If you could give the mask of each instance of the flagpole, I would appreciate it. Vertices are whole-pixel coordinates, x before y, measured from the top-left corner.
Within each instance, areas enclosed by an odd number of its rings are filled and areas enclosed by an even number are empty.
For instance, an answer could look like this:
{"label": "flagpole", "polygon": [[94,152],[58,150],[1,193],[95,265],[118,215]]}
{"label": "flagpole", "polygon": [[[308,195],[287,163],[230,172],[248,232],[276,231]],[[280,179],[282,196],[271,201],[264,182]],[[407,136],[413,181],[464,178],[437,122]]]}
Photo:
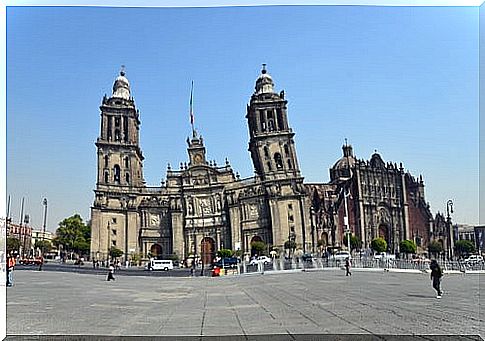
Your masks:
{"label": "flagpole", "polygon": [[193,106],[193,89],[194,83],[192,80],[191,86],[190,103],[190,120],[192,131],[192,135],[194,139],[196,135],[195,132],[194,123]]}

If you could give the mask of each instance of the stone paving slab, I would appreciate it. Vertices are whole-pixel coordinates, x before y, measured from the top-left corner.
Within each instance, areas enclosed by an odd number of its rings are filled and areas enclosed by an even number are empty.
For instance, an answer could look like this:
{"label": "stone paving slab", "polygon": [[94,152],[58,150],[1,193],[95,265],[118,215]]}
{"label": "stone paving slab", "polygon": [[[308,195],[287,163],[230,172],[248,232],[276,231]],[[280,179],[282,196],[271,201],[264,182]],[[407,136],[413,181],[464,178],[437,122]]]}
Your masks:
{"label": "stone paving slab", "polygon": [[444,276],[443,283],[445,294],[441,300],[436,299],[428,274],[355,272],[351,277],[346,277],[342,271],[299,272],[277,275],[230,276],[218,278],[187,278],[118,276],[115,282],[107,282],[103,275],[53,272],[15,271],[15,286],[7,289],[7,334],[26,335],[71,335],[75,334],[115,336],[126,335],[165,336],[267,335],[271,334],[284,335],[322,334],[398,335],[419,334],[445,336],[446,334],[461,335],[485,335],[483,324],[484,316],[480,304],[480,294],[484,294],[480,281],[481,275],[466,276],[462,274]]}

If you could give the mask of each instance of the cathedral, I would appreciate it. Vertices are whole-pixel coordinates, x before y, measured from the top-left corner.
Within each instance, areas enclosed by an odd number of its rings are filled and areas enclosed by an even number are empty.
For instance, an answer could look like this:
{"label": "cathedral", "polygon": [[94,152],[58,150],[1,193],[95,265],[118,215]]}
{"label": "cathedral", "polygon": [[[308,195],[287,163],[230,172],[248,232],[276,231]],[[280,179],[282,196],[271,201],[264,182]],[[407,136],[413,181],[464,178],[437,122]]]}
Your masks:
{"label": "cathedral", "polygon": [[181,164],[178,170],[168,167],[165,180],[160,187],[146,187],[143,175],[143,155],[139,141],[140,127],[140,115],[130,91],[130,84],[123,70],[115,80],[111,97],[104,96],[101,106],[100,135],[97,140],[97,177],[94,202],[91,208],[91,259],[106,260],[110,249],[115,247],[123,251],[125,262],[137,255],[143,259],[151,257],[184,259],[191,256],[200,256],[205,264],[209,264],[219,249],[238,250],[241,255],[253,255],[252,243],[256,241],[264,242],[268,252],[274,250],[282,254],[291,240],[302,253],[344,248],[343,238],[349,232],[360,239],[364,249],[369,247],[373,238],[382,237],[387,241],[389,252],[399,253],[399,242],[405,239],[414,240],[421,251],[425,251],[433,233],[434,220],[424,196],[423,177],[415,178],[394,163],[385,162],[377,152],[368,161],[356,159],[351,146],[345,143],[342,156],[330,170],[330,183],[305,183],[300,172],[293,132],[290,125],[284,91],[277,92],[272,78],[264,64],[248,104],[246,117],[249,131],[249,150],[255,173],[253,177],[241,179],[227,160],[222,166],[207,160],[203,137],[194,129],[187,141],[187,161]]}

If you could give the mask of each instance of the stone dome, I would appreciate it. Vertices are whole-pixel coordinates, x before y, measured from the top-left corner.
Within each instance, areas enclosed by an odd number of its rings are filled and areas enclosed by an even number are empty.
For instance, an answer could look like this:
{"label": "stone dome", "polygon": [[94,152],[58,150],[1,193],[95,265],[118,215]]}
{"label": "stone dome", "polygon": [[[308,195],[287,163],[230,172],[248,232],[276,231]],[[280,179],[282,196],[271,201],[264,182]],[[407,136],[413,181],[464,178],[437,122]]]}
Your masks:
{"label": "stone dome", "polygon": [[263,64],[263,67],[260,75],[256,81],[255,92],[255,94],[270,93],[274,93],[274,84],[272,78],[267,72],[266,68],[266,64]]}
{"label": "stone dome", "polygon": [[336,162],[332,168],[332,169],[337,170],[345,169],[354,168],[356,162],[355,158],[353,154],[352,147],[351,145],[344,145],[342,148],[343,152],[343,156]]}
{"label": "stone dome", "polygon": [[130,91],[130,85],[128,80],[125,76],[125,72],[124,71],[120,71],[120,75],[116,78],[113,87],[113,93],[112,97],[121,98],[128,100],[129,100],[131,96]]}

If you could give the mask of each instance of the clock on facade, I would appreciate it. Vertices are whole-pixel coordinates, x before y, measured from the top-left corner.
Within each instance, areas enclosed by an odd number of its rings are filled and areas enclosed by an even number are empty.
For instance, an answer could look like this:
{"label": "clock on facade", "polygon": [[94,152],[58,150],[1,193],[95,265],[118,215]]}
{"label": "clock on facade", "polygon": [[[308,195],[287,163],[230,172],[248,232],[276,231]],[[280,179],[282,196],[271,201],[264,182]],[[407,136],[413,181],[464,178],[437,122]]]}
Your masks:
{"label": "clock on facade", "polygon": [[194,156],[194,160],[195,164],[199,164],[202,163],[203,159],[202,155],[200,154],[195,154]]}

